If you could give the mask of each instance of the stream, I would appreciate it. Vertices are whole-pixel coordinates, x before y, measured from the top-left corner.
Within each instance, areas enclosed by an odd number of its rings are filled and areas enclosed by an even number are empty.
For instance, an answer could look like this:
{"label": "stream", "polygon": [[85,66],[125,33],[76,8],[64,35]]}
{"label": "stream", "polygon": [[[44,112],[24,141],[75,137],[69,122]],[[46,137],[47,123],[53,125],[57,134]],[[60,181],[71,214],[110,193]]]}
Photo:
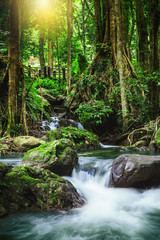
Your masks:
{"label": "stream", "polygon": [[[72,177],[65,177],[70,180],[80,193],[84,195],[88,202],[83,207],[66,212],[44,212],[40,211],[22,212],[10,215],[0,220],[0,240],[160,240],[160,189],[144,190],[107,188],[112,161],[118,156],[123,153],[119,149],[114,147],[110,148],[107,147],[104,149],[96,151],[79,153],[79,165],[73,170]],[[16,159],[12,159],[15,165],[20,163],[20,158]],[[2,159],[2,161],[12,161],[8,159]]]}

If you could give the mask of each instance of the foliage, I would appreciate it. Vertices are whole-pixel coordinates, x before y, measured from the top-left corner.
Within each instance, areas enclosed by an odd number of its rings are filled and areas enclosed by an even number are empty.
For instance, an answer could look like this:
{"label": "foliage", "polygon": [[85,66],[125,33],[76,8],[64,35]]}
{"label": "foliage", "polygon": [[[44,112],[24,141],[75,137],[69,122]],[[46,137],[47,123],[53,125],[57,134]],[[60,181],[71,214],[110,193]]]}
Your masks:
{"label": "foliage", "polygon": [[50,90],[47,92],[55,96],[59,95],[64,93],[66,88],[66,83],[64,83],[61,81],[53,79],[45,78],[36,78],[36,80],[33,85],[33,87],[37,88],[41,88],[40,87]]}
{"label": "foliage", "polygon": [[26,97],[27,109],[27,114],[31,116],[31,119],[37,120],[41,118],[41,114],[43,111],[44,117],[45,118],[49,119],[49,117],[50,117],[48,112],[47,111],[47,107],[49,106],[47,101],[46,101],[39,95],[37,95],[37,93],[36,88],[32,87],[27,98]]}
{"label": "foliage", "polygon": [[73,127],[69,126],[71,127],[64,127],[57,129],[54,131],[50,131],[46,133],[46,135],[50,142],[51,141],[56,140],[64,138],[70,139],[73,143],[75,143],[77,149],[80,150],[85,150],[90,148],[92,149],[96,149],[100,147],[99,142],[99,140],[97,136],[93,133],[86,130],[84,130]]}
{"label": "foliage", "polygon": [[85,125],[90,124],[96,125],[101,124],[104,119],[104,118],[109,117],[109,115],[114,111],[109,107],[111,106],[107,106],[104,101],[92,100],[91,101],[87,103],[83,103],[79,105],[79,107],[75,112],[76,116],[77,114],[79,118],[81,123],[85,126]]}

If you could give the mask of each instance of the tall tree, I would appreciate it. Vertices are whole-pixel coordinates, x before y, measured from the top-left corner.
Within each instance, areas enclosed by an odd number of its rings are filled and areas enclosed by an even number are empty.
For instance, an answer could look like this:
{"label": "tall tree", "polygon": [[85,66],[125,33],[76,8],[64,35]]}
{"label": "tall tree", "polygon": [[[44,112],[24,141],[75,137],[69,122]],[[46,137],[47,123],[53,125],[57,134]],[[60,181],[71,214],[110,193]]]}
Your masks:
{"label": "tall tree", "polygon": [[44,40],[45,34],[44,27],[40,26],[39,33],[39,55],[41,68],[44,69],[45,65],[44,52]]}
{"label": "tall tree", "polygon": [[141,67],[144,68],[148,67],[148,63],[149,49],[148,35],[147,26],[147,20],[144,11],[144,4],[142,0],[135,0],[136,10],[136,23],[138,35],[138,60],[140,64]]}
{"label": "tall tree", "polygon": [[101,3],[100,0],[94,0],[95,17],[95,21],[96,33],[96,51],[98,52],[103,41],[103,25],[101,13],[102,11],[101,7]]}
{"label": "tall tree", "polygon": [[[97,53],[93,62],[90,68],[91,70],[91,74],[96,74],[98,66],[102,65],[102,61],[110,60],[111,63],[107,65],[101,71],[101,75],[105,76],[108,82],[110,78],[110,85],[114,85],[113,84],[112,78],[106,76],[111,70],[111,65],[112,63],[112,69],[117,69],[119,75],[121,91],[121,106],[122,110],[123,122],[124,126],[126,125],[128,117],[128,107],[126,90],[128,89],[127,79],[137,77],[133,67],[129,59],[126,47],[125,31],[124,24],[122,9],[122,5],[121,0],[109,0],[105,6],[106,10],[106,14],[105,31],[103,39],[104,39],[100,49]],[[103,75],[102,73],[103,70]]]}
{"label": "tall tree", "polygon": [[21,0],[13,0],[11,1],[10,10],[10,29],[9,46],[8,55],[10,64],[9,71],[9,81],[8,102],[8,122],[7,133],[11,133],[12,131],[16,131],[17,115],[17,111],[18,109],[17,104],[18,84],[19,86],[18,80],[19,82],[20,68],[20,4]]}
{"label": "tall tree", "polygon": [[71,86],[71,41],[73,33],[73,15],[72,17],[73,13],[73,2],[72,0],[68,0],[67,3],[67,19],[68,35],[68,49],[67,66],[67,93],[68,93]]}
{"label": "tall tree", "polygon": [[48,33],[48,67],[53,68],[53,41],[51,28],[49,26]]}
{"label": "tall tree", "polygon": [[160,19],[159,21],[160,16],[160,12],[158,11],[159,7],[160,4],[158,0],[150,0],[149,2],[150,20],[150,64],[151,70],[159,70],[159,59],[158,42],[158,37],[159,29]]}

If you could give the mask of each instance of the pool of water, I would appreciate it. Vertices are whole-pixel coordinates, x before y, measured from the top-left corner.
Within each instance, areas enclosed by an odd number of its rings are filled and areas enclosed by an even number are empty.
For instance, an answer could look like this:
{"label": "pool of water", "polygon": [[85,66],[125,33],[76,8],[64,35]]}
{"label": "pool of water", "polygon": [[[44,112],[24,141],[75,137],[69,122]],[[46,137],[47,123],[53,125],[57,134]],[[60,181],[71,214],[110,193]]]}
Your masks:
{"label": "pool of water", "polygon": [[142,191],[134,189],[122,189],[108,188],[108,182],[111,166],[114,158],[123,153],[117,148],[106,148],[98,151],[79,153],[79,165],[73,170],[72,177],[67,177],[74,185],[86,198],[87,202],[83,207],[66,212],[57,212],[59,213],[38,211],[32,212],[23,212],[10,215],[0,220],[0,240],[85,240],[160,240],[160,189],[153,189]]}
{"label": "pool of water", "polygon": [[15,155],[13,156],[7,156],[3,157],[5,156],[0,157],[0,162],[3,162],[5,164],[9,164],[13,166],[17,166],[21,163],[22,159],[22,156],[18,156],[20,155],[16,156]]}

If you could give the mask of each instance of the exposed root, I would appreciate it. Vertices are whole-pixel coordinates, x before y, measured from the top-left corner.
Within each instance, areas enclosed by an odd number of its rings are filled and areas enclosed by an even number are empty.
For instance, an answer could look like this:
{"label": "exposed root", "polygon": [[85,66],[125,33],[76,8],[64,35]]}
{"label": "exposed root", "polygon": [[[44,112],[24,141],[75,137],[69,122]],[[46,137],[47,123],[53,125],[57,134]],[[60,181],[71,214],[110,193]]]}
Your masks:
{"label": "exposed root", "polygon": [[150,121],[149,124],[145,125],[145,126],[138,129],[136,129],[129,134],[127,140],[128,138],[128,140],[130,144],[131,145],[132,145],[139,140],[144,136],[146,135],[150,135],[150,141],[154,139],[155,134],[160,126],[160,117],[159,117],[154,121]]}

